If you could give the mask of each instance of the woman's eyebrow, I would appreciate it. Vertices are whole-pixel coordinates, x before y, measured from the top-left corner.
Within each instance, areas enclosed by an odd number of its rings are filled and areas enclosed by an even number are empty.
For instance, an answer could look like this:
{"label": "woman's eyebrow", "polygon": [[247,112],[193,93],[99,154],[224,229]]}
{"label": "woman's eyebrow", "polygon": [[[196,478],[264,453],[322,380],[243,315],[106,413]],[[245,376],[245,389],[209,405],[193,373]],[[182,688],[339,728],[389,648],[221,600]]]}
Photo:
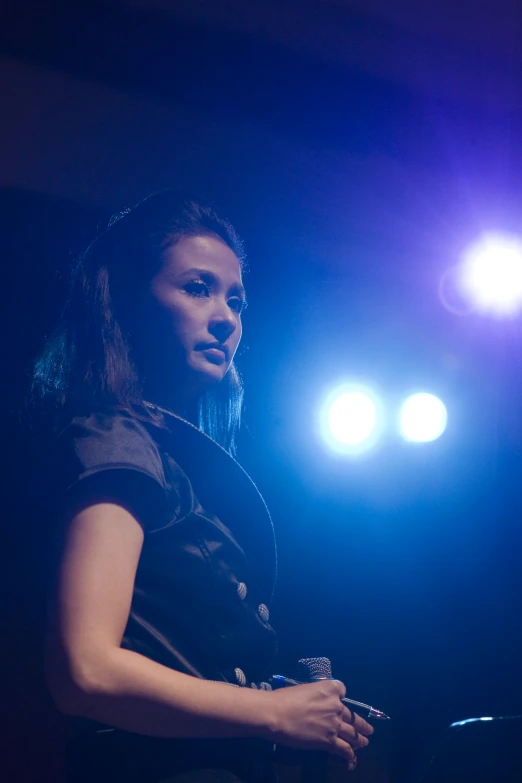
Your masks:
{"label": "woman's eyebrow", "polygon": [[191,268],[189,269],[183,270],[180,274],[181,277],[192,275],[209,278],[209,279],[214,280],[216,279],[214,274],[210,270],[206,269],[198,268]]}
{"label": "woman's eyebrow", "polygon": [[[208,269],[196,268],[192,268],[185,270],[181,273],[181,277],[197,275],[202,278],[205,282],[209,282],[211,284],[215,284],[219,281],[214,273]],[[246,302],[246,292],[244,286],[240,283],[234,283],[230,286],[229,290],[240,295]]]}
{"label": "woman's eyebrow", "polygon": [[230,287],[229,292],[233,292],[239,295],[242,300],[246,302],[246,291],[243,285],[239,283],[235,283]]}

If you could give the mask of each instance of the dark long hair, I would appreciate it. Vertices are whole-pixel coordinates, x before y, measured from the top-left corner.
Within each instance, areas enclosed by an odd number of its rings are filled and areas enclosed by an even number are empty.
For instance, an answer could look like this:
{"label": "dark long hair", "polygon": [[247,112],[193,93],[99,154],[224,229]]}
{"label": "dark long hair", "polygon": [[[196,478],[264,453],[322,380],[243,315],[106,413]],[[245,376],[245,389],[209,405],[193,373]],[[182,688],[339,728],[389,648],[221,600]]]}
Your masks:
{"label": "dark long hair", "polygon": [[[144,401],[141,380],[133,360],[128,326],[132,321],[131,310],[161,266],[163,252],[183,237],[213,235],[219,237],[234,251],[242,267],[244,262],[243,245],[232,226],[216,214],[213,209],[178,191],[166,190],[151,195],[133,207],[112,217],[106,230],[99,234],[80,256],[73,271],[70,293],[58,328],[48,340],[42,353],[35,363],[31,399],[56,421],[87,407],[115,407],[162,426],[162,414]],[[243,392],[240,378],[233,363],[223,381],[199,397],[196,424],[228,450],[233,451],[236,432],[239,425]]]}

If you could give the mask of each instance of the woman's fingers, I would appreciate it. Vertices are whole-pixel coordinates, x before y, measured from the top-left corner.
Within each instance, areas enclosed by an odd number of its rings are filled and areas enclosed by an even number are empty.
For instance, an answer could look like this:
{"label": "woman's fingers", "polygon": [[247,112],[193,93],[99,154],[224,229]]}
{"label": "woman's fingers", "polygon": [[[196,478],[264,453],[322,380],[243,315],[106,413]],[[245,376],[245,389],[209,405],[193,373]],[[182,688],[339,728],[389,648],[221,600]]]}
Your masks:
{"label": "woman's fingers", "polygon": [[360,716],[343,705],[343,711],[342,718],[343,722],[352,726],[357,733],[365,735],[365,736],[373,734],[374,728]]}
{"label": "woman's fingers", "polygon": [[339,696],[342,700],[346,695],[346,687],[342,681],[335,679],[330,680],[331,683],[335,683],[338,689]]}
{"label": "woman's fingers", "polygon": [[362,735],[357,733],[354,728],[343,723],[338,733],[338,737],[351,745],[354,749],[366,747],[369,743],[368,739]]}
{"label": "woman's fingers", "polygon": [[374,730],[372,726],[354,712],[343,706],[342,721],[341,726],[338,732],[338,737],[355,749],[366,747],[370,743],[365,735],[372,734]]}
{"label": "woman's fingers", "polygon": [[330,747],[328,752],[334,755],[339,756],[344,759],[349,763],[353,763],[357,761],[354,750],[350,744],[339,737],[337,737],[333,745]]}

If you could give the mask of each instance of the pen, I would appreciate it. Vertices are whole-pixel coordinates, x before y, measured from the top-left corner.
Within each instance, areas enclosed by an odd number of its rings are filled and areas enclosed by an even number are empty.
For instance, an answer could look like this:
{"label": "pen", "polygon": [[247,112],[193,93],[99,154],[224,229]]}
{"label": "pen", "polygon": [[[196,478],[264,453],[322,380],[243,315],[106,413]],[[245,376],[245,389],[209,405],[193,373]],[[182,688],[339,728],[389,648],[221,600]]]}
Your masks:
{"label": "pen", "polygon": [[[346,705],[352,705],[368,711],[368,715],[365,717],[382,720],[389,720],[390,718],[385,713],[380,710],[376,709],[369,705],[347,698],[342,698],[341,701]],[[271,679],[277,687],[277,685],[285,687],[303,684],[303,682],[293,679],[285,677],[282,675],[273,675]]]}

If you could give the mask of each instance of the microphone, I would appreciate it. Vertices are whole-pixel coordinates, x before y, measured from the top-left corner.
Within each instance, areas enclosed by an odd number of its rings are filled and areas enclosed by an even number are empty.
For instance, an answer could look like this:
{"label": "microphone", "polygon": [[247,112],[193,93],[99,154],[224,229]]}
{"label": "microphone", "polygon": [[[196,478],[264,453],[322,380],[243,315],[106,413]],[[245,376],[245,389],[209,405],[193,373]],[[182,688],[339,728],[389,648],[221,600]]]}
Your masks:
{"label": "microphone", "polygon": [[[312,751],[307,753],[303,760],[301,774],[301,783],[327,783],[328,779],[328,754],[323,751]],[[326,658],[302,659],[298,660],[296,675],[296,682],[311,682],[320,679],[331,679],[331,662]],[[322,677],[323,673],[326,675],[329,669],[329,676]],[[290,682],[284,682],[286,686]]]}
{"label": "microphone", "polygon": [[[332,672],[331,663],[329,659],[325,657],[319,657],[315,658],[303,658],[298,661],[296,679],[287,678],[282,675],[273,675],[271,679],[275,687],[285,687],[327,679],[333,679]],[[342,698],[341,701],[347,706],[355,706],[367,712],[366,718],[382,720],[389,720],[390,718],[383,712],[363,703],[347,698]]]}
{"label": "microphone", "polygon": [[333,679],[331,661],[325,657],[317,657],[315,658],[304,658],[299,660],[297,665],[296,678],[297,680],[309,682],[322,679]]}

